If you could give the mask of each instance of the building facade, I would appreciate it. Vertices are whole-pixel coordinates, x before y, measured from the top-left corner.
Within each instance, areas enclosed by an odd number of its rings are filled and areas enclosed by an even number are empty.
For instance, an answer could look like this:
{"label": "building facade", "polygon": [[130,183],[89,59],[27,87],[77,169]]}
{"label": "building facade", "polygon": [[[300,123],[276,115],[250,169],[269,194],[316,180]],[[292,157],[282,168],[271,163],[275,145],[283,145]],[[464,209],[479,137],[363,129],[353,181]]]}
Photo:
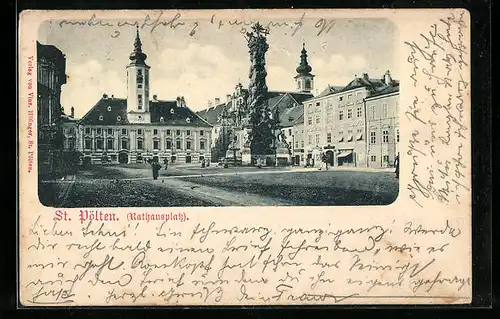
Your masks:
{"label": "building facade", "polygon": [[198,163],[204,160],[211,161],[210,149],[212,125],[202,119],[187,107],[186,102],[183,97],[178,97],[174,100],[159,100],[155,94],[150,100],[149,93],[149,76],[150,68],[145,61],[147,57],[142,51],[142,44],[137,30],[134,49],[129,58],[131,62],[126,66],[127,74],[127,99],[118,98],[104,94],[101,98],[78,123],[77,140],[77,146],[83,157],[83,164],[100,163],[139,163],[149,160],[156,160],[162,162],[166,160],[170,163]]}
{"label": "building facade", "polygon": [[61,105],[60,100],[61,92],[61,88],[66,82],[66,58],[62,52],[56,47],[52,45],[45,45],[37,42],[37,111],[38,165],[39,175],[51,175],[56,174],[61,165],[60,156],[63,146],[63,139],[60,121],[61,115]]}
{"label": "building facade", "polygon": [[[392,79],[388,70],[381,79],[369,78],[368,74],[358,77],[345,86],[329,86],[319,95],[304,102],[304,130],[306,161],[308,165],[317,166],[324,165],[323,159],[332,166],[372,167],[376,168],[389,167],[397,151],[396,127],[399,127],[399,108],[398,104],[399,96],[399,82]],[[367,110],[375,113],[367,114]]]}
{"label": "building facade", "polygon": [[386,90],[375,95],[369,97],[365,99],[367,114],[367,167],[379,168],[394,167],[395,156],[399,153],[399,88],[395,87],[391,87]]}

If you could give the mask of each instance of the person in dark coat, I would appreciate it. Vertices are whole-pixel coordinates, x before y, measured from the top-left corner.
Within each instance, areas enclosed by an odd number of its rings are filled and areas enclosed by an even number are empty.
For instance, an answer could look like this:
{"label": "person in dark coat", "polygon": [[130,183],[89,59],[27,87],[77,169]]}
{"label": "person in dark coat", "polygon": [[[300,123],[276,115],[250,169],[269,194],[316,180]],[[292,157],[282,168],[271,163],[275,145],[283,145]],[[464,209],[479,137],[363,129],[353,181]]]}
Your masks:
{"label": "person in dark coat", "polygon": [[395,172],[396,178],[399,178],[399,161],[400,163],[399,156],[399,151],[395,158],[394,164],[395,168]]}
{"label": "person in dark coat", "polygon": [[165,170],[167,170],[168,166],[168,158],[165,158],[164,160]]}
{"label": "person in dark coat", "polygon": [[156,180],[158,179],[159,173],[160,168],[161,170],[161,165],[157,162],[156,161],[152,161],[151,167],[152,166],[153,179]]}

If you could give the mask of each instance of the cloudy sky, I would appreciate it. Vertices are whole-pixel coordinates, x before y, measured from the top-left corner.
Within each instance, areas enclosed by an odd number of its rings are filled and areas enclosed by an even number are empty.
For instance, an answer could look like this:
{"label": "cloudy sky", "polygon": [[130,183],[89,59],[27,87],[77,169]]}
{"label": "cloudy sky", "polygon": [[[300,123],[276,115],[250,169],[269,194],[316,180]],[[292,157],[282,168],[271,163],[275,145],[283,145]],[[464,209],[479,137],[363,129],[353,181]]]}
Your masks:
{"label": "cloudy sky", "polygon": [[[187,21],[184,29],[180,27],[175,29],[159,26],[154,29],[150,28],[140,29],[144,52],[149,56],[146,61],[150,66],[150,95],[157,94],[159,99],[172,100],[179,96],[184,96],[189,107],[196,111],[207,107],[207,102],[217,97],[225,99],[226,94],[232,93],[239,80],[246,88],[248,84],[249,56],[246,41],[239,26],[225,26],[221,28],[207,27],[208,21],[201,21],[193,37],[189,34],[193,21]],[[329,85],[345,85],[357,74],[367,73],[372,77],[380,78],[386,70],[390,70],[394,78],[399,78],[394,52],[396,31],[390,21],[383,19],[337,19],[329,32],[317,36],[318,28],[315,21],[305,21],[302,27],[292,37],[290,28],[274,28],[268,38],[270,48],[266,56],[268,76],[267,83],[270,90],[295,91],[294,78],[300,59],[300,52],[304,40],[309,56],[309,62],[315,75],[315,87],[319,92]],[[67,57],[66,72],[69,80],[62,88],[61,103],[68,114],[70,106],[75,106],[75,115],[80,118],[99,100],[103,93],[117,97],[126,97],[126,74],[125,67],[129,61],[128,56],[132,52],[136,27],[128,26],[119,28],[119,34],[111,27],[74,26],[66,24],[62,27],[60,21],[48,21],[41,25],[39,32],[39,42],[57,46]]]}

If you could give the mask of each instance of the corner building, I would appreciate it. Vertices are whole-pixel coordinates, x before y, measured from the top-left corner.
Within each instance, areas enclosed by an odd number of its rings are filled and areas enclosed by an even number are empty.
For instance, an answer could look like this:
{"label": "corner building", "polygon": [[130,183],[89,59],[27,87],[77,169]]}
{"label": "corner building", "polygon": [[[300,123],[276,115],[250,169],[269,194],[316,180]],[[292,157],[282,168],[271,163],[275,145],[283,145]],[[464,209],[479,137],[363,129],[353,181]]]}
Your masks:
{"label": "corner building", "polygon": [[155,94],[150,100],[149,72],[151,67],[146,64],[147,55],[142,52],[142,44],[137,30],[134,49],[129,58],[131,62],[127,66],[127,99],[119,98],[105,94],[79,122],[78,131],[78,149],[82,152],[84,164],[116,163],[140,163],[150,159],[157,160],[161,162],[165,159],[170,163],[200,163],[203,159],[210,160],[210,146],[212,125],[202,119],[188,108],[183,97],[178,97],[174,100],[159,100]]}
{"label": "corner building", "polygon": [[371,78],[366,73],[361,77],[357,77],[345,86],[329,86],[320,94],[304,102],[304,132],[306,163],[316,166],[322,165],[322,156],[326,154],[326,159],[329,165],[334,166],[368,167],[377,168],[391,167],[398,150],[397,146],[399,141],[399,82],[392,79],[388,70],[381,79]]}

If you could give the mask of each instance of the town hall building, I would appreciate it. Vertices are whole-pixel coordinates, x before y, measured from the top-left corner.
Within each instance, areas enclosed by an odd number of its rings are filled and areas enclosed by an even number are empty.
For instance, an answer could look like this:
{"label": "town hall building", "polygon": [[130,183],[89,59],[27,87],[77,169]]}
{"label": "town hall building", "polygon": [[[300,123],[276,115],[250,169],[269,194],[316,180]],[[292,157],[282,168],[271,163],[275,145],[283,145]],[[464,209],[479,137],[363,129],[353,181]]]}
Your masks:
{"label": "town hall building", "polygon": [[178,97],[174,100],[161,100],[154,94],[150,99],[150,66],[146,64],[147,55],[142,52],[142,44],[137,30],[133,52],[129,55],[130,63],[126,66],[127,76],[127,98],[119,98],[106,94],[96,103],[78,123],[77,142],[78,148],[82,154],[84,164],[97,163],[136,163],[148,160],[156,160],[162,162],[166,159],[170,163],[198,163],[204,160],[210,160],[210,146],[212,125],[189,109],[183,97]]}

